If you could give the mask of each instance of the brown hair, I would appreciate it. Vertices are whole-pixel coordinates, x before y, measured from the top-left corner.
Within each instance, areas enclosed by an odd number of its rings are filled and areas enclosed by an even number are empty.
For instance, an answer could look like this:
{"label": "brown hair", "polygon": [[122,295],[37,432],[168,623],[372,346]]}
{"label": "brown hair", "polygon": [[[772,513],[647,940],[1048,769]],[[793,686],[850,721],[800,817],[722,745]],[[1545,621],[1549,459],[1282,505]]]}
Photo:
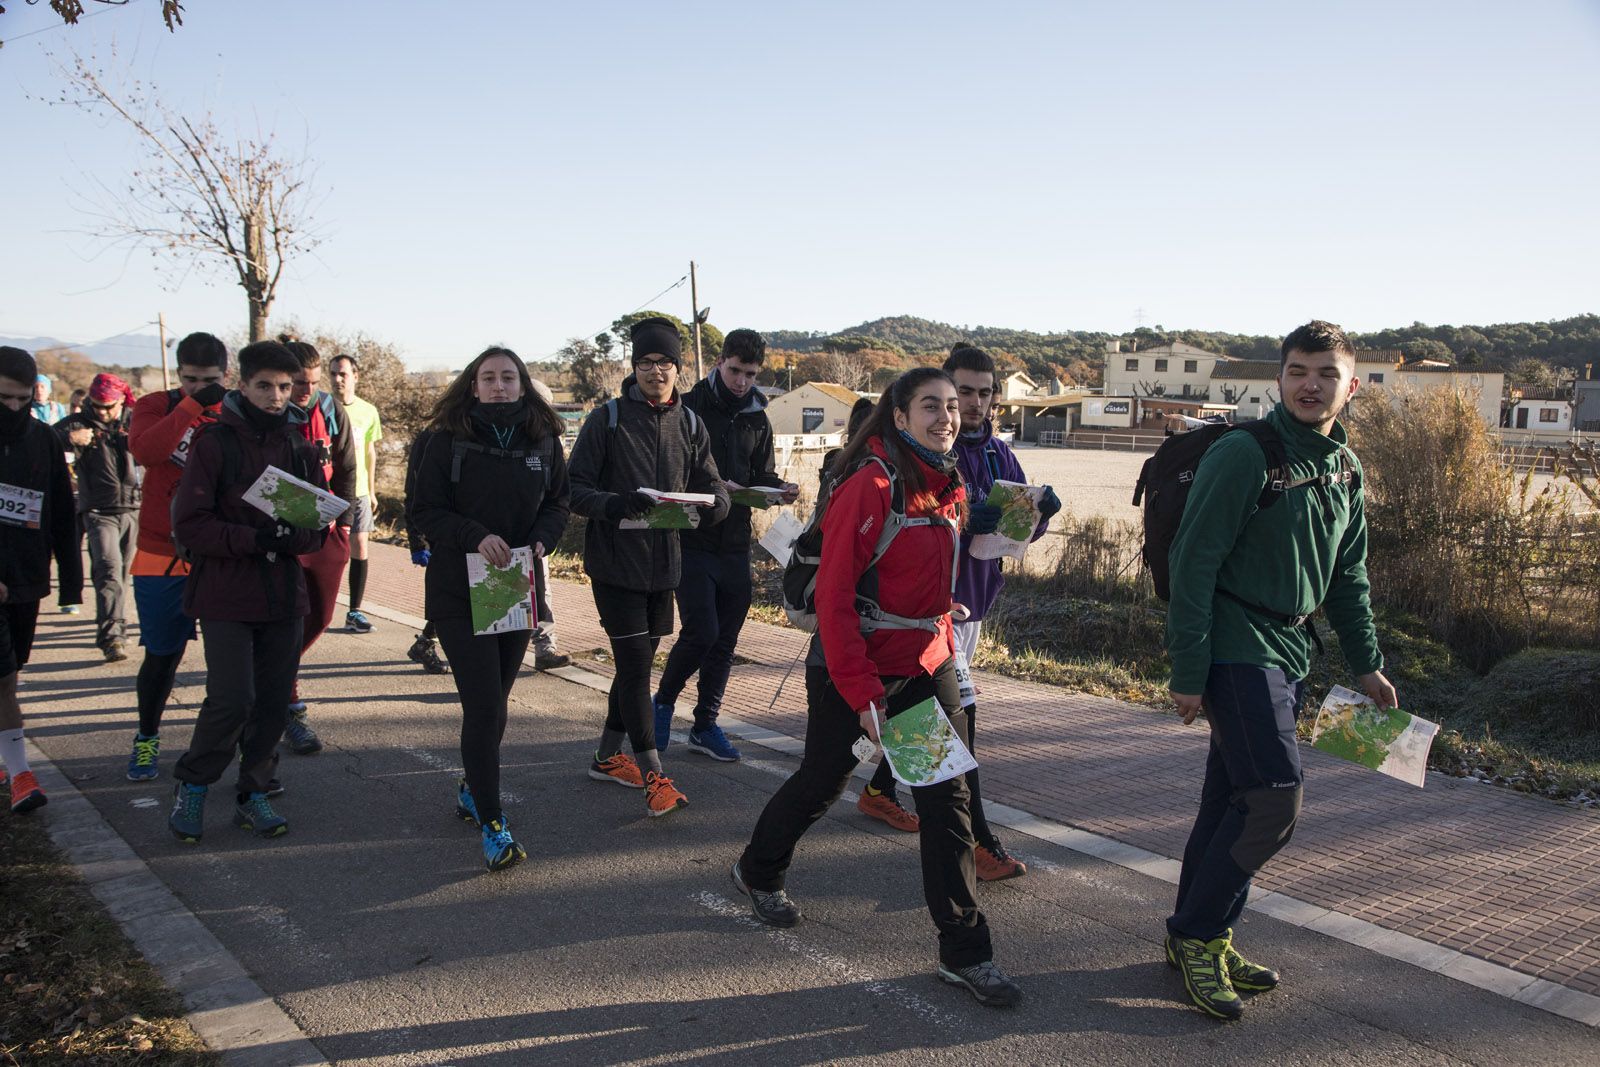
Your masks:
{"label": "brown hair", "polygon": [[943,369],[932,367],[917,367],[903,373],[886,388],[870,415],[850,438],[834,467],[841,478],[847,477],[872,456],[871,441],[880,440],[904,487],[906,505],[909,510],[914,503],[926,508],[937,507],[953,486],[961,485],[959,469],[952,475],[951,483],[935,497],[930,493],[924,474],[923,464],[905,444],[894,422],[894,411],[907,413],[918,390],[929,381],[942,380],[954,387],[953,379]]}
{"label": "brown hair", "polygon": [[513,350],[499,346],[491,346],[478,355],[444,391],[430,413],[428,429],[432,432],[447,432],[457,439],[469,439],[476,435],[469,416],[475,399],[472,385],[481,366],[488,358],[508,357],[515,365],[522,387],[522,399],[528,412],[524,428],[530,441],[537,441],[545,436],[560,437],[563,429],[562,419],[533,387],[533,382],[525,364]]}
{"label": "brown hair", "polygon": [[1283,341],[1280,353],[1280,369],[1285,365],[1290,352],[1299,351],[1307,355],[1329,352],[1348,357],[1352,364],[1355,360],[1355,348],[1341,327],[1323,320],[1312,320],[1291,332]]}

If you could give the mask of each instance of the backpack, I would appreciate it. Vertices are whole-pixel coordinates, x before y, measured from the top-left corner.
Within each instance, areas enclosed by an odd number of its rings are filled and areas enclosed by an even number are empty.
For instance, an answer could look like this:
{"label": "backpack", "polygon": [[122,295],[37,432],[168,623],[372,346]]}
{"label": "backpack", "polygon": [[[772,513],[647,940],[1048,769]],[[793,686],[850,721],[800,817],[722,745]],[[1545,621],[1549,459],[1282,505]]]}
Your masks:
{"label": "backpack", "polygon": [[[1143,465],[1136,485],[1132,503],[1144,507],[1142,556],[1150,571],[1157,594],[1163,601],[1170,601],[1169,551],[1176,536],[1200,461],[1209,448],[1229,432],[1245,432],[1254,438],[1265,454],[1267,481],[1257,501],[1257,510],[1268,509],[1291,490],[1313,485],[1345,484],[1352,494],[1359,488],[1360,476],[1350,463],[1347,450],[1339,449],[1339,471],[1292,481],[1286,451],[1280,435],[1266,419],[1260,419],[1240,424],[1212,423],[1168,438]],[[1311,614],[1291,615],[1250,602],[1218,586],[1216,592],[1261,615],[1295,627],[1307,626],[1316,640]]]}
{"label": "backpack", "polygon": [[[908,517],[905,510],[904,489],[893,465],[875,454],[856,468],[857,472],[873,462],[882,468],[890,483],[890,510],[877,541],[872,558],[858,582],[855,604],[863,635],[882,630],[918,629],[936,633],[940,615],[928,618],[909,618],[885,612],[879,603],[876,564],[883,558],[898,533],[906,527],[940,525],[950,527],[952,534],[951,598],[959,565],[960,537],[954,523],[942,516]],[[815,634],[817,627],[815,596],[816,578],[821,559],[823,535],[822,520],[833,489],[850,475],[841,474],[837,479],[825,477],[815,510],[801,534],[796,538],[782,576],[782,597],[784,613],[796,628]]]}
{"label": "backpack", "polygon": [[549,470],[554,458],[554,442],[547,436],[532,449],[505,450],[482,445],[472,441],[452,440],[451,485],[459,484],[463,458],[469,453],[525,460],[530,469]]}
{"label": "backpack", "polygon": [[[230,425],[219,422],[211,422],[198,428],[196,441],[201,433],[215,434],[222,453],[222,460],[216,487],[218,499],[225,488],[234,484],[239,479],[243,461],[242,450],[236,430]],[[175,513],[178,496],[176,491],[169,506],[169,523],[176,558],[193,568],[197,565],[197,557],[179,540],[176,528]],[[309,448],[302,448],[297,440],[292,451],[294,468],[290,473],[303,480],[312,481]]]}
{"label": "backpack", "polygon": [[[695,411],[682,401],[681,395],[679,401],[687,418],[689,443],[691,452],[691,466],[698,464],[698,432],[702,421]],[[608,432],[613,432],[617,430],[620,416],[619,405],[616,397],[606,401],[607,425]]]}

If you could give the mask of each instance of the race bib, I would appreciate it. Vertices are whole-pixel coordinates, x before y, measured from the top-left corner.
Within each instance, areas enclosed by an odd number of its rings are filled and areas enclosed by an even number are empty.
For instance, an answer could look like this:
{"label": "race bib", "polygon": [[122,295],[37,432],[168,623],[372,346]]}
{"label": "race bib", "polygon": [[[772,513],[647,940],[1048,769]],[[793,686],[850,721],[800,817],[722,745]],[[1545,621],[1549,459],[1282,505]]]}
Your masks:
{"label": "race bib", "polygon": [[170,461],[180,468],[185,467],[196,431],[200,427],[197,425],[189,427],[169,457]]}
{"label": "race bib", "polygon": [[0,522],[8,525],[32,529],[40,528],[44,495],[41,491],[0,483]]}
{"label": "race bib", "polygon": [[963,708],[975,706],[977,691],[972,679],[970,667],[960,648],[958,646],[954,653],[954,667],[960,695],[960,706]]}

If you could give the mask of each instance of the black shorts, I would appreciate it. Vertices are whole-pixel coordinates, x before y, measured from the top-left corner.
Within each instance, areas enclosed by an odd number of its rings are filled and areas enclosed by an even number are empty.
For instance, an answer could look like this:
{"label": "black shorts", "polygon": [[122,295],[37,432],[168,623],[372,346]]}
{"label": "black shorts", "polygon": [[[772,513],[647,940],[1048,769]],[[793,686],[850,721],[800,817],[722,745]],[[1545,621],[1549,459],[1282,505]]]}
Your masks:
{"label": "black shorts", "polygon": [[609,638],[616,639],[637,636],[660,638],[668,636],[673,632],[673,593],[669,590],[643,592],[593,581],[592,590],[602,626]]}
{"label": "black shorts", "polygon": [[34,640],[40,601],[35,600],[22,603],[0,603],[0,679],[16,673],[29,659]]}

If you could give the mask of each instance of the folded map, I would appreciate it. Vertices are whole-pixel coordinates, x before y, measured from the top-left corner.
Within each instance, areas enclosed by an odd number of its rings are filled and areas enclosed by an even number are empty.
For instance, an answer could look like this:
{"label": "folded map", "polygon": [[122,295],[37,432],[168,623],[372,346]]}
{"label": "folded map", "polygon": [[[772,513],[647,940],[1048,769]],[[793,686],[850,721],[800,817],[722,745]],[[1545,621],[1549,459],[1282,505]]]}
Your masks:
{"label": "folded map", "polygon": [[328,526],[349,508],[348,502],[324,490],[273,466],[268,466],[243,495],[243,500],[268,515],[290,526],[302,529],[318,529]]}
{"label": "folded map", "polygon": [[710,494],[665,492],[643,487],[640,491],[658,501],[642,518],[620,520],[619,529],[697,529],[700,521],[700,509],[697,505],[713,505],[716,498]]}
{"label": "folded map", "polygon": [[995,559],[1005,557],[1022,560],[1040,520],[1039,501],[1046,489],[1041,486],[1032,486],[997,479],[989,491],[985,502],[1001,509],[1001,517],[994,533],[974,535],[969,550],[973,559]]}
{"label": "folded map", "polygon": [[1438,724],[1395,708],[1380,708],[1365,695],[1339,686],[1334,686],[1318,711],[1312,734],[1312,747],[1422,788],[1424,784],[1430,747],[1440,728]]}
{"label": "folded map", "polygon": [[511,562],[506,568],[489,563],[481,553],[466,553],[468,590],[475,635],[487,635],[510,631],[532,629],[534,613],[531,586],[533,559],[531,547],[511,548]]}

